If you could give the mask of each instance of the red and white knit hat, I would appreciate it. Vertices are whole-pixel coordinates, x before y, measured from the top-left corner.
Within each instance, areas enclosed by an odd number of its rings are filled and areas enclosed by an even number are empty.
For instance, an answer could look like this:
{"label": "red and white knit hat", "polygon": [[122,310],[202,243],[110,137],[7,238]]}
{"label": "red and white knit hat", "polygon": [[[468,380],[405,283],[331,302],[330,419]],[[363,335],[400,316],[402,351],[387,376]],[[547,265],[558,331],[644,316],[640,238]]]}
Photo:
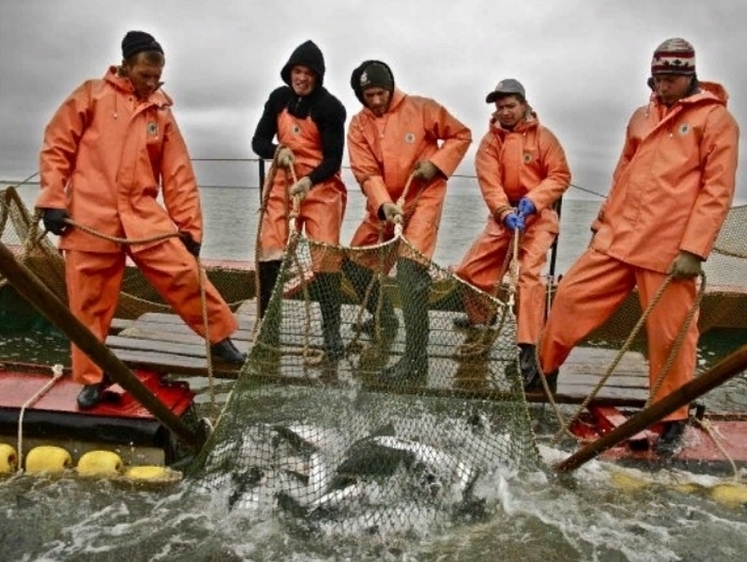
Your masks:
{"label": "red and white knit hat", "polygon": [[666,40],[658,46],[654,52],[651,67],[651,71],[652,75],[661,74],[670,74],[695,75],[695,50],[691,43],[681,38],[671,38]]}

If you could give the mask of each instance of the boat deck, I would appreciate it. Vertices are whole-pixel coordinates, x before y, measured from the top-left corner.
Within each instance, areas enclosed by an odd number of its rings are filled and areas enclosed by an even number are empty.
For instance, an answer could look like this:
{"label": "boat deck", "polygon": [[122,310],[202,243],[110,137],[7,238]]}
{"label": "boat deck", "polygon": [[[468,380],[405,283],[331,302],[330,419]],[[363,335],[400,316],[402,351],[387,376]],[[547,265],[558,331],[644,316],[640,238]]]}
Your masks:
{"label": "boat deck", "polygon": [[[117,320],[106,342],[109,348],[129,366],[150,369],[179,376],[208,376],[205,342],[175,314],[147,313],[135,320]],[[448,351],[455,346],[454,330],[438,330],[437,326],[450,326],[455,313],[431,310],[431,331],[429,351],[431,375],[425,388],[418,388],[418,392],[434,395],[459,395],[480,398],[505,398],[507,393],[490,384],[490,373],[496,369],[485,362],[467,363],[456,361]],[[577,346],[561,369],[555,401],[559,403],[581,404],[599,382],[605,370],[618,354],[616,350]],[[644,357],[638,352],[629,351],[624,354],[615,371],[595,397],[594,404],[617,406],[643,407],[648,396],[647,366]],[[325,377],[319,368],[305,368],[300,366],[301,359],[292,351],[283,360],[277,382],[288,384],[330,384],[356,380],[356,361],[343,360],[338,363],[334,378]],[[248,353],[252,345],[256,308],[253,300],[242,304],[236,312],[239,328],[232,338],[239,349]],[[237,378],[238,368],[213,360],[211,366],[215,378]],[[400,330],[391,350],[392,355],[402,354],[404,330]],[[548,400],[543,392],[527,394],[528,401],[541,402]],[[284,306],[296,307],[302,316],[303,302],[285,300]],[[350,324],[343,323],[343,337],[350,335]],[[354,314],[344,311],[343,318],[352,318]],[[302,339],[296,336],[299,346]]]}

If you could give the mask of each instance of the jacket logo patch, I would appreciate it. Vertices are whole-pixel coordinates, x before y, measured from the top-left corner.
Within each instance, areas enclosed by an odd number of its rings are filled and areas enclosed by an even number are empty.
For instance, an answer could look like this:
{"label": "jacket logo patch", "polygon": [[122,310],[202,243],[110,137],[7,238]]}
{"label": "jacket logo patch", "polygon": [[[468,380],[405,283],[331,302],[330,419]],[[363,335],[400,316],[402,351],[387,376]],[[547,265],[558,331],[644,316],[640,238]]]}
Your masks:
{"label": "jacket logo patch", "polygon": [[532,155],[529,153],[524,153],[523,158],[524,163],[530,163],[532,160]]}
{"label": "jacket logo patch", "polygon": [[147,131],[148,135],[154,136],[158,134],[158,127],[156,122],[149,122],[147,125]]}
{"label": "jacket logo patch", "polygon": [[680,135],[684,136],[685,135],[690,131],[690,127],[689,124],[683,123],[684,124],[680,125],[679,130]]}
{"label": "jacket logo patch", "polygon": [[413,144],[415,141],[416,137],[414,133],[407,133],[404,138],[405,142],[408,144]]}
{"label": "jacket logo patch", "polygon": [[294,124],[292,128],[292,133],[295,135],[297,135],[301,133],[301,131],[300,127],[296,124]]}

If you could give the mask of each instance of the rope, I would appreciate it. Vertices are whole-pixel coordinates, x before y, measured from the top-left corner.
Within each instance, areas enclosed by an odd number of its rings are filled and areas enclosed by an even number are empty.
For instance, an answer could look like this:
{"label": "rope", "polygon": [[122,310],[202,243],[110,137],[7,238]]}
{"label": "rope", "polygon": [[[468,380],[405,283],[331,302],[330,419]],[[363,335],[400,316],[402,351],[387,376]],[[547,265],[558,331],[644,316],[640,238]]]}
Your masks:
{"label": "rope", "polygon": [[[454,355],[457,360],[468,360],[478,358],[486,354],[501,333],[507,316],[505,308],[510,309],[511,318],[515,318],[513,311],[518,284],[519,266],[518,254],[520,233],[516,231],[512,234],[511,251],[506,253],[499,275],[494,285],[492,294],[498,295],[505,275],[509,273],[509,283],[507,301],[501,320],[495,328],[488,327],[473,338],[466,341],[458,347]],[[516,353],[516,364],[519,364],[518,347]]]}
{"label": "rope", "polygon": [[[269,171],[266,177],[264,186],[262,186],[262,197],[259,212],[259,217],[256,237],[255,240],[255,288],[256,302],[260,303],[261,287],[261,282],[259,272],[262,227],[264,216],[267,210],[267,206],[278,169],[277,161],[277,157],[282,145],[279,145],[275,152]],[[253,339],[256,339],[256,334],[260,325],[261,320],[257,309],[253,331]]]}
{"label": "rope", "polygon": [[33,395],[23,404],[20,410],[18,421],[17,446],[18,462],[18,473],[22,472],[23,460],[23,422],[26,409],[32,406],[53,387],[56,383],[64,374],[62,364],[55,364],[52,368],[53,377],[48,381]]}
{"label": "rope", "polygon": [[698,309],[702,300],[705,291],[706,279],[705,272],[700,271],[701,283],[695,301],[689,311],[681,326],[679,331],[668,356],[667,360],[650,392],[646,407],[650,406],[654,396],[658,393],[666,375],[667,375],[681,346],[682,342],[695,313]]}
{"label": "rope", "polygon": [[[583,411],[596,396],[612,374],[624,355],[630,348],[654,307],[659,303],[665,290],[673,278],[670,273],[658,289],[651,301],[603,376],[573,415],[564,424],[561,420],[561,428],[555,436],[553,442],[557,441],[563,433],[577,439],[569,430],[570,424],[578,418]],[[651,391],[646,406],[650,405],[651,399],[659,389],[679,349],[690,322],[701,301],[705,286],[705,274],[701,272],[703,281],[696,299],[680,329],[670,352],[665,366],[660,374],[654,387]],[[540,368],[540,372],[550,400],[554,401],[546,384],[544,373]]]}
{"label": "rope", "polygon": [[[310,340],[311,328],[311,303],[305,276],[306,272],[296,251],[300,237],[296,224],[296,220],[300,214],[301,199],[297,196],[292,196],[292,206],[290,202],[291,198],[289,188],[298,181],[295,169],[292,165],[288,170],[291,180],[289,185],[286,175],[285,190],[286,214],[288,221],[288,240],[286,244],[285,254],[290,257],[296,270],[304,297],[305,320],[304,341],[301,351],[288,350],[285,355],[301,355],[304,359],[304,364],[311,366],[320,364],[325,358],[325,351],[312,349]],[[255,263],[259,264],[259,250],[261,246],[261,234],[262,222],[274,183],[278,168],[277,159],[280,150],[287,147],[279,145],[275,152],[272,164],[263,187],[263,194],[255,247]],[[281,346],[275,347],[263,342],[256,342],[256,334],[261,323],[258,313],[254,324],[255,344],[273,351],[281,351]],[[258,302],[261,294],[260,278],[257,267],[255,267],[255,288]],[[262,311],[264,315],[268,311]]]}
{"label": "rope", "polygon": [[[212,360],[206,297],[206,272],[201,263],[199,256],[195,256],[198,272],[201,307],[206,353],[206,365],[210,398],[210,418],[215,419],[217,408]],[[95,237],[122,245],[132,246],[160,241],[179,236],[178,232],[163,233],[139,239],[130,239],[117,237],[104,234],[67,217],[64,222]]]}
{"label": "rope", "polygon": [[717,437],[716,432],[708,420],[695,418],[695,420],[708,435],[730,465],[733,472],[733,479],[737,482],[739,479],[739,471],[732,457],[727,452],[721,442]]}
{"label": "rope", "polygon": [[[379,265],[376,271],[376,275],[372,277],[367,286],[362,300],[358,308],[354,324],[355,328],[353,339],[349,345],[353,347],[358,345],[362,330],[362,319],[375,284],[379,283],[379,296],[373,316],[374,324],[374,340],[381,341],[382,330],[381,323],[381,310],[383,302],[383,282],[385,275],[385,266],[383,253],[389,245],[384,245],[384,234],[386,221],[379,221],[378,226],[377,246],[380,254]],[[394,238],[401,238],[406,219],[404,209],[405,202],[415,176],[413,171],[407,179],[402,193],[395,204],[402,214],[402,218],[394,224]],[[424,187],[424,185],[415,197],[415,207]]]}
{"label": "rope", "polygon": [[[301,201],[299,196],[295,195],[292,198],[292,207],[288,213],[289,225],[289,242],[286,251],[290,253],[293,260],[302,289],[304,298],[305,325],[304,336],[304,343],[301,352],[305,364],[309,366],[315,366],[322,363],[326,355],[323,350],[313,350],[310,343],[311,325],[311,302],[306,279],[306,273],[297,252],[298,244],[300,237],[300,232],[296,224],[296,220],[300,213],[300,207]],[[291,185],[296,183],[298,180],[294,167],[290,167]],[[286,185],[286,202],[290,197],[288,190],[290,186]]]}

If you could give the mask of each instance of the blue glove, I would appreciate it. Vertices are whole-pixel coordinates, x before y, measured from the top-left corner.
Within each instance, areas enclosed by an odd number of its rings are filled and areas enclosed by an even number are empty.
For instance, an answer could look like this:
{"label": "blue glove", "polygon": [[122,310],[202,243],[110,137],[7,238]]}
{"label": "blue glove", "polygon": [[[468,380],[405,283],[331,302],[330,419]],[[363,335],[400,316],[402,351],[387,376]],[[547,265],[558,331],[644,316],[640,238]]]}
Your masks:
{"label": "blue glove", "polygon": [[504,219],[504,223],[506,227],[510,230],[523,230],[525,227],[525,225],[523,217],[515,212],[510,212]]}
{"label": "blue glove", "polygon": [[536,208],[533,202],[527,197],[523,197],[518,204],[518,211],[521,216],[526,217],[536,212]]}

